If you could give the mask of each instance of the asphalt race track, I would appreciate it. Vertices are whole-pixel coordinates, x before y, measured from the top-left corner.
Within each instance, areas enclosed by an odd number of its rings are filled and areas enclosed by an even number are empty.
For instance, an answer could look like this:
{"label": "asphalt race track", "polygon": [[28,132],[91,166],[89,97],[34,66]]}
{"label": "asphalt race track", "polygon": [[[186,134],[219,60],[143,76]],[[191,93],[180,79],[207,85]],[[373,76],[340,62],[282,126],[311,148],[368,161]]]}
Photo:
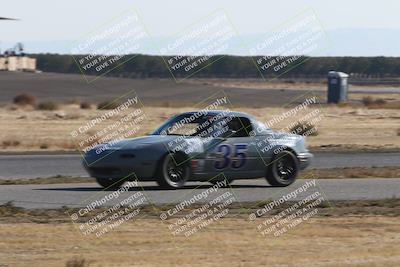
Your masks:
{"label": "asphalt race track", "polygon": [[[73,176],[87,176],[87,175],[81,164],[81,156],[78,154],[65,154],[63,155],[0,155],[0,179],[36,178],[39,177],[49,177],[58,175]],[[400,153],[347,153],[325,152],[314,153],[314,158],[310,167],[314,169],[344,167],[371,167],[400,166]]]}
{"label": "asphalt race track", "polygon": [[[58,208],[63,206],[78,207],[85,206],[89,203],[114,192],[112,191],[104,191],[95,183],[82,183],[77,184],[27,185],[6,185],[0,186],[0,204],[12,201],[15,205],[28,208]],[[317,191],[327,200],[368,200],[400,197],[400,179],[392,178],[372,178],[370,179],[317,179],[315,185],[292,200],[299,200]],[[31,178],[60,175],[79,176],[87,176],[80,164],[80,155],[74,154],[67,155],[4,155],[0,156],[1,179]],[[342,167],[399,166],[400,153],[343,153],[323,152],[316,153],[311,168],[329,168]],[[311,180],[299,180],[294,184],[285,188],[276,188],[269,186],[263,178],[255,180],[245,180],[235,181],[230,187],[219,189],[216,194],[223,194],[229,191],[234,196],[236,202],[264,201],[279,198],[288,193],[292,192]],[[128,192],[122,193],[118,198],[107,202],[107,205],[113,205],[139,191],[143,192],[147,203],[152,204],[178,203],[185,199],[188,199],[210,188],[210,183],[189,183],[185,188],[178,190],[161,190],[152,182],[147,182],[131,188]],[[209,196],[201,201],[204,201],[216,196]]]}
{"label": "asphalt race track", "polygon": [[[114,191],[103,191],[96,183],[80,184],[27,185],[8,185],[0,186],[0,203],[5,203],[12,200],[14,205],[27,208],[59,208],[63,206],[74,207],[84,207],[90,203],[103,198],[107,195],[111,195]],[[315,180],[315,185],[290,200],[300,200],[317,192],[326,200],[330,201],[337,200],[372,200],[396,197],[400,197],[400,179],[392,178],[393,179],[378,178],[374,179],[329,179]],[[283,188],[270,187],[264,179],[259,179],[255,180],[246,180],[234,181],[231,187],[218,189],[218,191],[195,203],[200,203],[211,200],[229,191],[234,198],[234,202],[258,202],[278,199],[287,194],[294,191],[311,180],[299,180],[290,186]],[[184,189],[176,190],[160,190],[153,181],[152,182],[140,183],[140,186],[130,188],[128,192],[123,192],[119,197],[107,201],[105,205],[110,206],[130,197],[136,193],[141,191],[146,198],[146,203],[159,205],[162,204],[179,203],[194,197],[211,188],[211,184],[205,183],[189,183]]]}

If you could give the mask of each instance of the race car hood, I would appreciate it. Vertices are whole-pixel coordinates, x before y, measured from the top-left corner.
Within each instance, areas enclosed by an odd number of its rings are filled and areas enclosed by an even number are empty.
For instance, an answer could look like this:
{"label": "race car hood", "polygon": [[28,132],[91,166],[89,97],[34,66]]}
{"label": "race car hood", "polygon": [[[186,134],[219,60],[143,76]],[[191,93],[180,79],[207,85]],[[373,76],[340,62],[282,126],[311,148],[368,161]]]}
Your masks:
{"label": "race car hood", "polygon": [[115,141],[104,144],[100,144],[94,148],[105,147],[106,150],[132,149],[138,149],[144,147],[148,145],[163,145],[167,146],[168,144],[177,140],[181,140],[178,142],[186,142],[194,145],[201,142],[199,138],[195,137],[186,137],[182,138],[181,136],[167,135],[150,135],[146,136]]}
{"label": "race car hood", "polygon": [[270,135],[275,139],[279,139],[294,140],[298,140],[304,138],[303,136],[296,134],[286,132],[278,131],[270,129],[271,130],[267,133]]}
{"label": "race car hood", "polygon": [[302,151],[308,151],[306,145],[306,139],[304,136],[290,133],[274,131],[273,134],[274,140],[277,145],[291,146],[299,149]]}
{"label": "race car hood", "polygon": [[167,142],[176,138],[176,136],[170,136],[152,135],[147,135],[149,136],[145,136],[128,139],[121,140],[116,143],[116,146],[121,146],[138,145],[143,144],[141,145],[152,144],[157,144],[163,142]]}

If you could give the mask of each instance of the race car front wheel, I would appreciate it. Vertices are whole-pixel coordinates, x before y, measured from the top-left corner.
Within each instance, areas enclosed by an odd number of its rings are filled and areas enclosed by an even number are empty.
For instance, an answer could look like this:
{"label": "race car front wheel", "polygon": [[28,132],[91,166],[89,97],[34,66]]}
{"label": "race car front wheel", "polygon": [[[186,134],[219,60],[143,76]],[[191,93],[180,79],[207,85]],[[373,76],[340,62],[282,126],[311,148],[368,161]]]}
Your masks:
{"label": "race car front wheel", "polygon": [[160,187],[174,189],[183,187],[186,182],[189,178],[190,174],[190,167],[189,162],[183,154],[179,153],[168,153],[162,160],[159,166],[157,181]]}
{"label": "race car front wheel", "polygon": [[296,179],[298,172],[299,167],[298,166],[298,161],[296,157],[292,152],[288,151],[282,151],[274,157],[269,166],[267,173],[266,178],[269,184],[273,186],[287,186],[293,183]]}
{"label": "race car front wheel", "polygon": [[125,180],[123,179],[116,179],[100,178],[96,178],[97,183],[103,187],[104,188],[113,189],[117,189],[121,187],[124,184]]}

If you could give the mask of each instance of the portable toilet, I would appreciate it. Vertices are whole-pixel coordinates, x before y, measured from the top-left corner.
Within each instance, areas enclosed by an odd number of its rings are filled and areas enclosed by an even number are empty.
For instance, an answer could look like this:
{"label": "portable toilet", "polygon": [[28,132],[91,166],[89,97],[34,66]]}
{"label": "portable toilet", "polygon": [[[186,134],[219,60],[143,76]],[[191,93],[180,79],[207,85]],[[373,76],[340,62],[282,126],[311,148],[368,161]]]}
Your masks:
{"label": "portable toilet", "polygon": [[345,101],[347,101],[348,89],[348,79],[349,75],[345,73],[341,72],[331,71],[328,74],[328,103],[337,103]]}

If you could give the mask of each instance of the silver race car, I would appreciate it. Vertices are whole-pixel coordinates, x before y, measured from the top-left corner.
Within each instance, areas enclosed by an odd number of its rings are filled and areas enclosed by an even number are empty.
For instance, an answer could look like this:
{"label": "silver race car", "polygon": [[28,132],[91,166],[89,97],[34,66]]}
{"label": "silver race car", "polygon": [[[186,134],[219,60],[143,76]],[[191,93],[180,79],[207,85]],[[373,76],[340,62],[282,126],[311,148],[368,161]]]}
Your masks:
{"label": "silver race car", "polygon": [[227,184],[236,179],[250,179],[264,177],[273,186],[287,186],[294,182],[300,170],[304,169],[308,166],[313,155],[307,150],[304,137],[299,135],[275,132],[253,117],[245,113],[225,110],[187,112],[173,117],[167,121],[150,135],[136,138],[113,141],[98,145],[85,153],[83,163],[90,176],[95,177],[98,183],[103,187],[118,188],[126,181],[130,180],[149,181],[155,181],[163,188],[182,188],[187,181],[208,181],[212,183],[223,181]]}

